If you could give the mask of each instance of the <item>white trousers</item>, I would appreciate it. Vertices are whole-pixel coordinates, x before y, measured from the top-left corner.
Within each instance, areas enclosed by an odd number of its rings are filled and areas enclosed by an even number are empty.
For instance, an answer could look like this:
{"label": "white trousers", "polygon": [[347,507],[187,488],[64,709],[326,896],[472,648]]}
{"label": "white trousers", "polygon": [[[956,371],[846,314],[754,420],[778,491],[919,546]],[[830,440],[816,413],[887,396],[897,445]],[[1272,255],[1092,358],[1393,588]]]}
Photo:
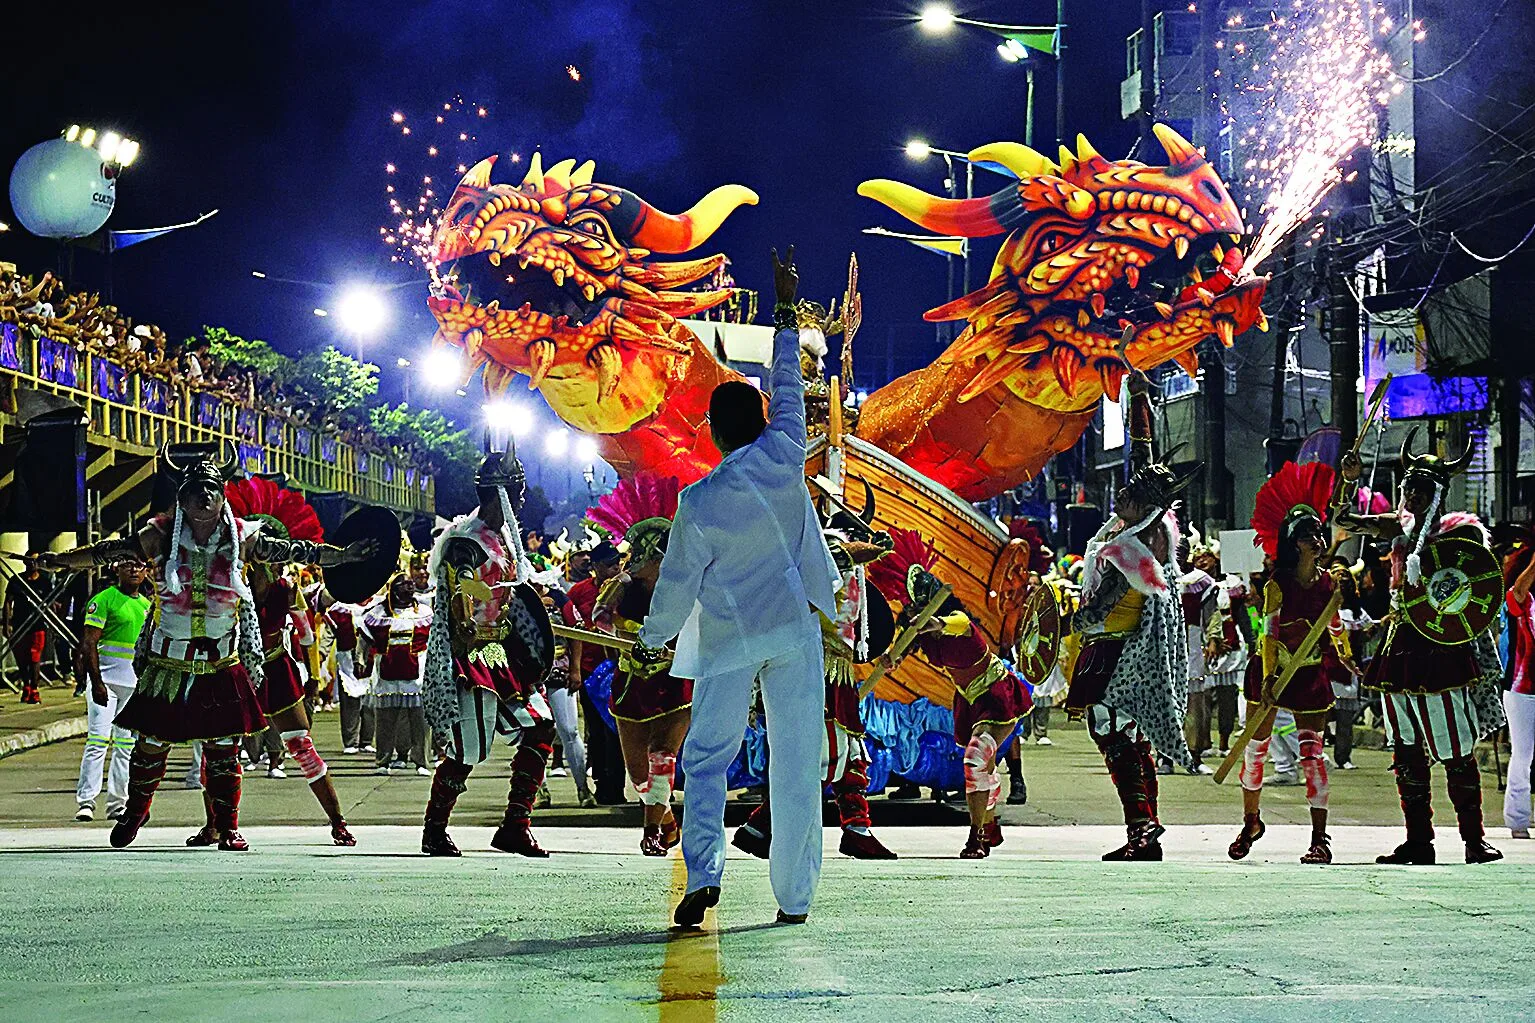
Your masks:
{"label": "white trousers", "polygon": [[563,686],[550,687],[547,694],[563,753],[564,761],[580,795],[585,795],[589,788],[585,745],[580,734],[576,695]]}
{"label": "white trousers", "polygon": [[[134,687],[104,681],[108,701],[104,707],[87,698],[88,730],[77,783],[77,804],[93,804],[102,790],[105,767],[108,812],[126,805],[130,755],[135,742],[135,732],[115,726],[114,719],[121,707],[134,693]],[[110,751],[110,766],[106,762]]]}
{"label": "white trousers", "polygon": [[770,813],[772,821],[769,876],[778,905],[785,913],[802,914],[809,911],[822,862],[821,793],[827,760],[824,681],[821,641],[813,619],[807,617],[804,643],[759,664],[695,680],[691,724],[681,753],[685,778],[685,814],[682,827],[682,849],[688,872],[688,891],[721,884],[725,857],[724,812],[727,770],[741,748],[755,678],[760,678],[768,728]]}
{"label": "white trousers", "polygon": [[1529,829],[1532,817],[1531,784],[1532,759],[1535,755],[1535,694],[1524,694],[1507,691],[1503,695],[1511,747],[1504,805],[1505,825],[1511,829]]}

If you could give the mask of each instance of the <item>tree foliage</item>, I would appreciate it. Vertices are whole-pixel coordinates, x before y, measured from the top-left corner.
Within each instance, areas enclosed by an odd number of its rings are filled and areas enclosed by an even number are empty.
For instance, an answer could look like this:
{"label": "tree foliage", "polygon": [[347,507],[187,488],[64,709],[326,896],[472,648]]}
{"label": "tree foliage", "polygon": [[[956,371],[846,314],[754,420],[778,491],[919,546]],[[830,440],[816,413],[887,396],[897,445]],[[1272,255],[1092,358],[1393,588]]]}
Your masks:
{"label": "tree foliage", "polygon": [[306,354],[296,362],[292,388],[341,415],[360,411],[378,391],[379,366],[359,361],[330,345],[317,351]]}
{"label": "tree foliage", "polygon": [[242,338],[221,327],[204,325],[202,338],[187,338],[187,346],[204,339],[208,344],[210,354],[220,363],[234,366],[253,371],[265,378],[275,379],[279,384],[287,383],[294,375],[295,361],[276,350],[263,340]]}

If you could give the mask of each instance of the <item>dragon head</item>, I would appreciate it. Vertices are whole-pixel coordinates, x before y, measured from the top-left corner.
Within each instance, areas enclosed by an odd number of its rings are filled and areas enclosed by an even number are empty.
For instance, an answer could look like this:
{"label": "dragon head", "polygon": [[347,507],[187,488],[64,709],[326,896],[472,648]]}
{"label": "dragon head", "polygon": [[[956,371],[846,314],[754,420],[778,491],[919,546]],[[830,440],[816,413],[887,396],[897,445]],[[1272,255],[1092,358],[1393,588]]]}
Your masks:
{"label": "dragon head", "polygon": [[673,363],[690,353],[686,332],[676,320],[727,301],[731,291],[675,291],[718,270],[724,255],[679,262],[649,262],[652,253],[681,254],[700,246],[739,205],[757,203],[756,194],[738,184],[718,187],[681,216],[664,213],[626,189],[593,182],[595,163],[566,160],[545,169],[535,153],[520,184],[490,183],[495,156],[480,161],[463,176],[439,221],[433,241],[429,307],[438,324],[439,339],[466,350],[470,373],[483,364],[487,391],[503,392],[518,372],[564,409],[581,410],[568,417],[575,427],[615,433],[656,410],[674,373]]}
{"label": "dragon head", "polygon": [[1267,329],[1260,306],[1267,279],[1241,276],[1242,217],[1222,182],[1196,149],[1173,130],[1159,123],[1154,129],[1170,160],[1165,168],[1104,158],[1080,135],[1075,154],[1062,146],[1058,163],[1018,143],[993,143],[970,152],[969,160],[999,163],[1019,178],[1017,184],[988,197],[960,200],[935,198],[896,181],[875,180],[862,183],[858,193],[882,202],[927,229],[970,238],[1007,234],[986,286],[925,314],[929,321],[966,319],[969,325],[942,358],[970,375],[957,398],[963,403],[1001,383],[1025,402],[1071,413],[1091,408],[1105,392],[1116,399],[1128,368],[1146,369],[1173,358],[1191,375],[1198,369],[1193,347],[1212,334],[1229,347],[1235,335],[1256,324]]}

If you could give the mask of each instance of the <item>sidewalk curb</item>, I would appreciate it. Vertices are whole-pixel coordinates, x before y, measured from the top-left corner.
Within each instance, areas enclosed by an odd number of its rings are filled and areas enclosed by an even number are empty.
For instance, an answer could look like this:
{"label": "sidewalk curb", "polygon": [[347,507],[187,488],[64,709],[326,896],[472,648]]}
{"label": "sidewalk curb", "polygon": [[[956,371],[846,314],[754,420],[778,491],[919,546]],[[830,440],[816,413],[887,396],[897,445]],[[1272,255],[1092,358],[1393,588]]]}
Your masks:
{"label": "sidewalk curb", "polygon": [[83,716],[57,720],[39,728],[17,733],[0,739],[0,758],[45,745],[73,738],[86,734],[88,727],[88,718]]}

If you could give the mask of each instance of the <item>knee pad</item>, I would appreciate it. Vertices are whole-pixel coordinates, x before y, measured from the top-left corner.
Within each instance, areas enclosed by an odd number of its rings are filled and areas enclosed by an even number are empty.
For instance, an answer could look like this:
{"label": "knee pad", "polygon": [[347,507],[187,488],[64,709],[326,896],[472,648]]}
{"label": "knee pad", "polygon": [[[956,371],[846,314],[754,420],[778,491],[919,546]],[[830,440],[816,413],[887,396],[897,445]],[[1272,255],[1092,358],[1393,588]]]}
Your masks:
{"label": "knee pad", "polygon": [[991,792],[1000,788],[1000,781],[997,776],[995,768],[996,740],[987,732],[972,737],[964,752],[963,761],[966,788],[966,792]]}
{"label": "knee pad", "polygon": [[314,782],[327,775],[328,766],[320,756],[313,743],[308,730],[283,731],[280,736],[287,751],[297,762],[307,781]]}
{"label": "knee pad", "polygon": [[675,777],[676,755],[668,752],[651,752],[648,757],[649,765],[649,777],[647,786],[641,794],[641,802],[646,805],[667,805],[670,801]]}
{"label": "knee pad", "polygon": [[1250,741],[1244,751],[1243,764],[1240,774],[1240,783],[1242,788],[1249,791],[1259,791],[1263,786],[1264,765],[1267,759],[1272,737],[1263,739]]}
{"label": "knee pad", "polygon": [[1326,762],[1323,758],[1323,737],[1317,732],[1306,728],[1297,732],[1300,754],[1300,766],[1305,778],[1308,804],[1313,808],[1326,808],[1328,804],[1329,782]]}

